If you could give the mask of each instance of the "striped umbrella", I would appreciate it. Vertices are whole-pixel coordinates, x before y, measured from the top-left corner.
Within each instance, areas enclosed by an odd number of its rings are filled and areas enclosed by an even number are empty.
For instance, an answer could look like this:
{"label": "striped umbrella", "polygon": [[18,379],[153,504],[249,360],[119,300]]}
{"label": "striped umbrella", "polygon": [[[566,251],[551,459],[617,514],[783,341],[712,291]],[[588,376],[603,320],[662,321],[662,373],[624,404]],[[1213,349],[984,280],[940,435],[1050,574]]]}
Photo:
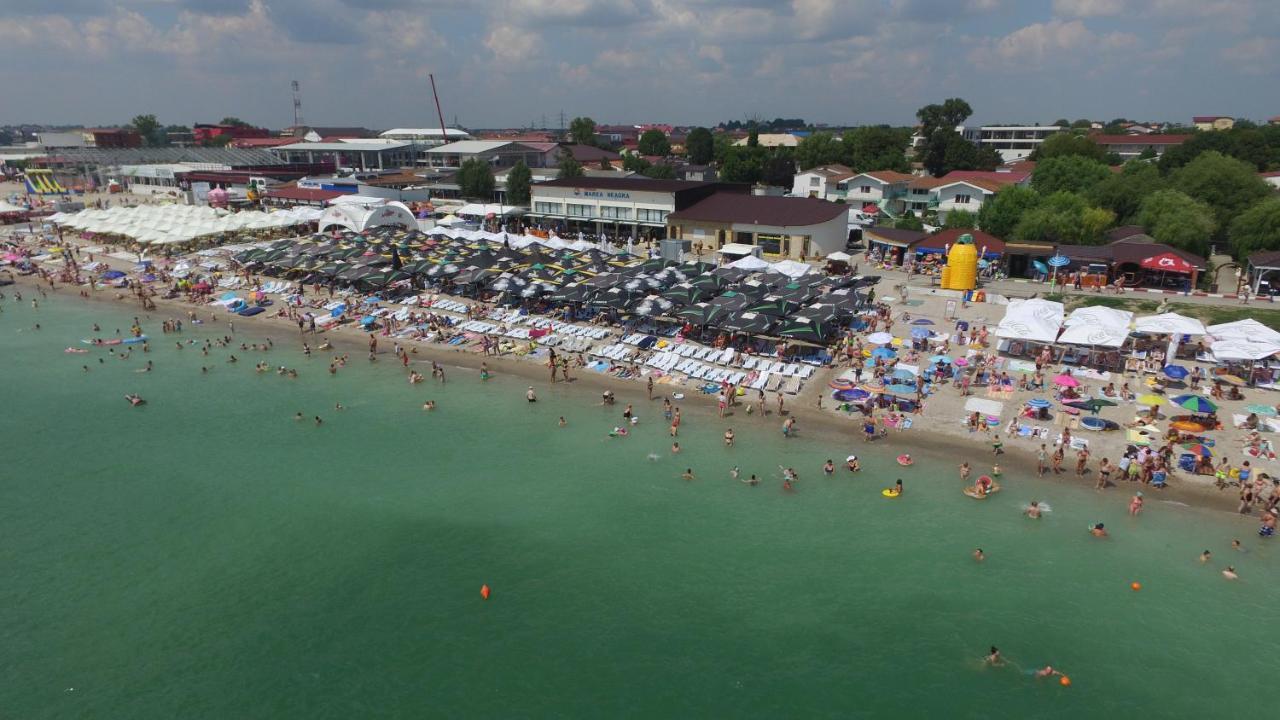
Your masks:
{"label": "striped umbrella", "polygon": [[1182,444],[1182,448],[1188,453],[1202,457],[1214,457],[1211,449],[1204,445],[1199,443]]}
{"label": "striped umbrella", "polygon": [[1049,400],[1042,398],[1035,398],[1026,402],[1026,406],[1036,409],[1046,409],[1052,406],[1052,404]]}
{"label": "striped umbrella", "polygon": [[1197,413],[1210,413],[1216,411],[1218,406],[1205,397],[1198,395],[1181,395],[1170,399],[1173,404]]}

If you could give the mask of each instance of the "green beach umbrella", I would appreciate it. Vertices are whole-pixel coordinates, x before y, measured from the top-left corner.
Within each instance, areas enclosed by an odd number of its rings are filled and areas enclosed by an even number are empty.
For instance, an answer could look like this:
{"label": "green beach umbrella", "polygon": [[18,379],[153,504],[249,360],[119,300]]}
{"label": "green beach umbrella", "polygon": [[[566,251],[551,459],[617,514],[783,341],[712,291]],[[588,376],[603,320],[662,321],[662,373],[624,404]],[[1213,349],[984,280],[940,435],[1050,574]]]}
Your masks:
{"label": "green beach umbrella", "polygon": [[1118,404],[1109,400],[1098,398],[1093,398],[1086,400],[1063,403],[1068,406],[1083,410],[1087,410],[1096,415],[1102,407],[1115,406]]}

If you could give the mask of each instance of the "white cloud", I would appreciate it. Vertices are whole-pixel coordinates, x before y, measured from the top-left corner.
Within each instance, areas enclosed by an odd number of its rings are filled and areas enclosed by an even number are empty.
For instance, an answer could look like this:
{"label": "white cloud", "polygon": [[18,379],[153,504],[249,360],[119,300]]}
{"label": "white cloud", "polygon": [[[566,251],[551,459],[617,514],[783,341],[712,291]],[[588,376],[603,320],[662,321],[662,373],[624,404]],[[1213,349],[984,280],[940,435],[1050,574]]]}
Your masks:
{"label": "white cloud", "polygon": [[1124,0],[1053,0],[1052,7],[1054,15],[1061,17],[1076,17],[1080,18],[1091,17],[1112,16],[1120,14],[1125,6]]}
{"label": "white cloud", "polygon": [[1272,61],[1277,49],[1278,43],[1275,38],[1256,36],[1241,41],[1222,50],[1221,54],[1223,59],[1236,65],[1235,70],[1252,74],[1260,74],[1272,70],[1268,66]]}
{"label": "white cloud", "polygon": [[982,67],[1031,69],[1039,66],[1049,59],[1067,59],[1094,42],[1094,34],[1080,20],[1066,21],[1056,20],[1028,25],[998,39],[987,39],[970,54],[971,61]]}
{"label": "white cloud", "polygon": [[495,59],[500,65],[507,66],[519,65],[534,59],[539,52],[540,46],[536,35],[531,30],[507,25],[500,25],[493,28],[486,37],[484,41],[485,46],[493,53]]}

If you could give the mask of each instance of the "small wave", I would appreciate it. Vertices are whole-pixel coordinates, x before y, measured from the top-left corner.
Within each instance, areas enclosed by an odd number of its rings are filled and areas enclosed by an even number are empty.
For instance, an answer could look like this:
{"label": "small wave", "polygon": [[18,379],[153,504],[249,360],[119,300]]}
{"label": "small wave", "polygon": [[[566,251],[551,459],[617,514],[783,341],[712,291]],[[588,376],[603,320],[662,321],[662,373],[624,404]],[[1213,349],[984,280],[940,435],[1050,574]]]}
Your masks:
{"label": "small wave", "polygon": [[660,459],[660,454],[652,452],[647,455],[647,459],[650,461],[656,461]]}
{"label": "small wave", "polygon": [[[1053,511],[1053,509],[1049,503],[1043,501],[1038,503],[1038,507],[1041,513],[1049,513]],[[1025,512],[1031,509],[1031,504],[1023,505],[1022,511]]]}
{"label": "small wave", "polygon": [[1159,502],[1178,506],[1183,507],[1191,507],[1187,503],[1179,502],[1181,501],[1167,500],[1160,500]]}

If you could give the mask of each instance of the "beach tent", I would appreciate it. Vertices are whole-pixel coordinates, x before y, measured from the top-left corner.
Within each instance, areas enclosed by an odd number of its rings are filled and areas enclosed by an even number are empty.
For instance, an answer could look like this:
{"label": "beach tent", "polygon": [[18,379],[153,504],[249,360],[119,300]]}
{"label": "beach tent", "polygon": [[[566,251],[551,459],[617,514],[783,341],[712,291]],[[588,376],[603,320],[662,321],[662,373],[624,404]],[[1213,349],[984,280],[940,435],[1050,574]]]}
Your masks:
{"label": "beach tent", "polygon": [[1206,334],[1206,328],[1199,320],[1170,312],[1157,315],[1137,317],[1134,321],[1134,331],[1143,333],[1158,334],[1200,335]]}
{"label": "beach tent", "polygon": [[1259,360],[1270,357],[1280,352],[1280,342],[1265,340],[1258,342],[1251,342],[1245,339],[1215,340],[1210,347],[1215,358],[1220,361],[1232,361]]}
{"label": "beach tent", "polygon": [[391,202],[379,207],[368,207],[356,204],[346,204],[332,205],[326,209],[318,222],[318,230],[323,231],[329,228],[338,227],[359,233],[375,227],[388,226],[398,226],[407,229],[417,229],[416,220],[406,206],[398,202]]}
{"label": "beach tent", "polygon": [[1062,303],[1039,299],[1021,300],[1016,299],[1010,301],[1006,308],[1006,312],[996,329],[996,336],[1001,339],[1026,340],[1048,343],[1055,341],[1063,321],[1064,307]]}
{"label": "beach tent", "polygon": [[767,272],[776,272],[794,278],[803,276],[810,272],[812,268],[810,265],[792,260],[783,260],[773,264],[767,268]]}
{"label": "beach tent", "polygon": [[1101,306],[1093,306],[1075,309],[1063,322],[1065,329],[1057,340],[1063,343],[1109,347],[1121,347],[1128,336],[1134,313]]}
{"label": "beach tent", "polygon": [[769,268],[771,264],[753,255],[747,255],[727,265],[726,267],[742,269],[750,271],[761,271]]}
{"label": "beach tent", "polygon": [[1266,341],[1264,342],[1280,343],[1280,333],[1261,323],[1251,318],[1247,318],[1237,321],[1208,326],[1206,331],[1216,340],[1243,340],[1253,342]]}

